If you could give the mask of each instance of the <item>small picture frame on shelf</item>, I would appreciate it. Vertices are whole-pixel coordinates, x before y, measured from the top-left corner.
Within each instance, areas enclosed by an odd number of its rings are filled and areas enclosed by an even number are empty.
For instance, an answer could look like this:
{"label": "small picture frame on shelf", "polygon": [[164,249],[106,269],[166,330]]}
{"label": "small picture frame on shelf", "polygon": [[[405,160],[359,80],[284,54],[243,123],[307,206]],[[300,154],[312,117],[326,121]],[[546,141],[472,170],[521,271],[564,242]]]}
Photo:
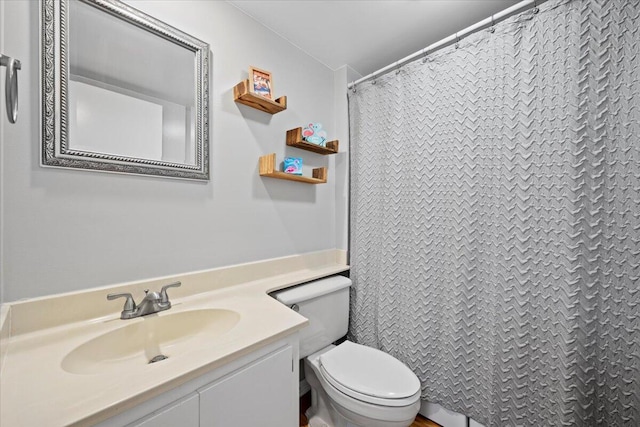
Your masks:
{"label": "small picture frame on shelf", "polygon": [[249,91],[255,94],[259,95],[268,99],[273,99],[273,83],[272,76],[271,72],[264,70],[251,66],[249,69]]}
{"label": "small picture frame on shelf", "polygon": [[298,157],[285,157],[283,164],[283,172],[286,173],[296,175],[302,175],[302,171],[303,159]]}

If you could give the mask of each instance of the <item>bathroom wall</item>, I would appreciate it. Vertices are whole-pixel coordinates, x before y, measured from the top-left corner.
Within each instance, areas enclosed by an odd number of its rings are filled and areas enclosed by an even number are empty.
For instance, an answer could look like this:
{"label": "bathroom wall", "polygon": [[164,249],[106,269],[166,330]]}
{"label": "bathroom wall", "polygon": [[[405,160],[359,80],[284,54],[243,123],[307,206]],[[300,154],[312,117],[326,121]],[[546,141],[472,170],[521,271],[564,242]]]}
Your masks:
{"label": "bathroom wall", "polygon": [[[336,211],[336,188],[340,188],[341,209],[345,209],[346,170],[343,163],[340,176],[336,177],[336,163],[345,161],[345,156],[324,156],[285,147],[285,131],[312,121],[321,121],[330,132],[337,126],[336,107],[341,102],[334,99],[335,73],[227,3],[219,1],[127,1],[134,6],[209,43],[212,51],[211,118],[211,181],[207,183],[41,167],[39,156],[39,1],[1,2],[6,52],[22,60],[20,79],[20,119],[16,125],[5,124],[2,135],[1,184],[2,252],[0,256],[1,277],[5,302],[116,283],[339,247],[346,248],[346,216]],[[232,87],[245,77],[250,64],[273,72],[275,96],[288,96],[288,109],[274,117],[233,102]],[[310,167],[329,166],[328,184],[315,186],[258,177],[258,156],[273,152],[280,161],[286,155],[302,156]],[[341,151],[346,145],[343,122],[342,129]]]}
{"label": "bathroom wall", "polygon": [[[3,208],[3,169],[1,160],[4,156],[3,150],[4,146],[3,137],[4,139],[5,116],[6,118],[5,103],[2,98],[4,95],[4,89],[3,86],[0,90],[0,307],[4,300],[4,286],[2,262],[3,256]],[[4,33],[5,29],[4,20],[5,15],[4,10],[4,2],[0,1],[0,53],[4,54]],[[4,67],[0,67],[0,84],[4,83],[5,75]]]}

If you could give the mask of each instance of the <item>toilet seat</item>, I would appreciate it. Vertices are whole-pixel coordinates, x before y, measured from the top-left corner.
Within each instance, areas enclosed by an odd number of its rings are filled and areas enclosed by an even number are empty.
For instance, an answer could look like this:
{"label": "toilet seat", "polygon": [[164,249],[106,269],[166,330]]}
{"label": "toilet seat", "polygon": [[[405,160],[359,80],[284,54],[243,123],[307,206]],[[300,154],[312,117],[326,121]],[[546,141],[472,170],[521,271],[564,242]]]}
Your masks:
{"label": "toilet seat", "polygon": [[339,391],[355,399],[376,405],[394,407],[413,405],[420,396],[420,382],[414,373],[406,366],[394,357],[379,350],[353,343],[349,341],[345,342],[319,356],[320,373],[327,382]]}

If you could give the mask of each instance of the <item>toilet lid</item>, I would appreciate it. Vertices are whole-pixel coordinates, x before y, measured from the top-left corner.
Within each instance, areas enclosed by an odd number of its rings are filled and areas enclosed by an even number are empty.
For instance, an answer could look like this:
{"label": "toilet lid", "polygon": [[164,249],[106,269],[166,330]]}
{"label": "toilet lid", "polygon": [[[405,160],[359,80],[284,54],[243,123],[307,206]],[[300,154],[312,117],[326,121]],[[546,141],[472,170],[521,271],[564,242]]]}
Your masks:
{"label": "toilet lid", "polygon": [[348,340],[333,349],[321,355],[319,359],[322,371],[328,375],[327,380],[338,383],[343,391],[351,390],[361,395],[384,399],[405,399],[413,396],[420,391],[420,382],[414,373],[401,362],[390,355],[379,350],[353,343]]}

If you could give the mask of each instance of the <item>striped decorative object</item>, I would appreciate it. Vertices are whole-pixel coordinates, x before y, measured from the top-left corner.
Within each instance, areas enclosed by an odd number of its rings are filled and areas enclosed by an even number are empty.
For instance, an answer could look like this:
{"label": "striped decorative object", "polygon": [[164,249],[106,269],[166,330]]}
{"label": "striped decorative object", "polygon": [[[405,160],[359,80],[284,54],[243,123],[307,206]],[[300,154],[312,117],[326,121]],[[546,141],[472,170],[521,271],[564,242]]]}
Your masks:
{"label": "striped decorative object", "polygon": [[540,6],[540,13],[526,12],[497,25],[495,33],[479,32],[452,46],[374,81],[361,84],[350,96],[352,168],[351,197],[351,259],[353,280],[350,336],[354,341],[382,349],[408,364],[421,379],[423,398],[467,415],[489,426],[640,426],[640,0],[552,0]]}

